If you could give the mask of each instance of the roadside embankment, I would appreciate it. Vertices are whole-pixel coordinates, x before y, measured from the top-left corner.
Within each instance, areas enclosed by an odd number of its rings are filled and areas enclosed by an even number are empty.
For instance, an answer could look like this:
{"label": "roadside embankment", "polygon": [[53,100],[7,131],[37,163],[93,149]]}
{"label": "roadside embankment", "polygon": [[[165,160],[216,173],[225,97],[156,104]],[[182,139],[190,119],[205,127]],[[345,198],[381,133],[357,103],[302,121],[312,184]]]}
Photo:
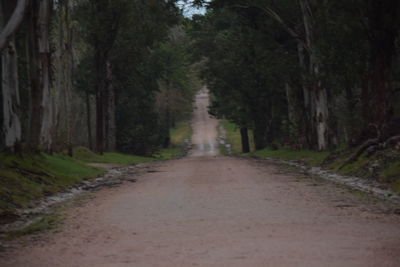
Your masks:
{"label": "roadside embankment", "polygon": [[377,196],[400,201],[400,149],[395,147],[379,150],[372,154],[367,151],[352,161],[349,160],[355,152],[354,149],[344,149],[333,151],[326,151],[322,152],[307,150],[293,150],[283,147],[268,148],[257,151],[253,149],[250,153],[245,154],[241,153],[240,133],[238,127],[231,123],[224,121],[219,125],[224,128],[226,135],[225,143],[230,147],[233,155],[254,157],[258,158],[275,160],[276,162],[288,164],[302,169],[306,171],[311,175],[317,175],[323,178],[340,184],[344,184],[355,189],[373,194]]}

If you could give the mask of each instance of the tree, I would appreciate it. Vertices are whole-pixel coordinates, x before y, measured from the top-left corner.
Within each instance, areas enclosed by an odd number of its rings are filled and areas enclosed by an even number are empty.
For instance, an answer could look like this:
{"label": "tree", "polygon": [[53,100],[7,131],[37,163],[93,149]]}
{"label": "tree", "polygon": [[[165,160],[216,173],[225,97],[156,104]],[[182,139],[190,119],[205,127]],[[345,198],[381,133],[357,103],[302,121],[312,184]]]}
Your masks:
{"label": "tree", "polygon": [[51,72],[50,37],[50,27],[52,8],[52,0],[32,0],[30,5],[29,20],[29,70],[31,98],[30,136],[29,141],[30,148],[36,151],[41,150],[51,152],[53,143],[54,102],[53,94],[51,90]]}
{"label": "tree", "polygon": [[[27,1],[19,1],[16,7],[8,1],[2,1],[0,4],[0,17],[2,20],[0,24],[4,26],[0,36],[0,50],[2,50],[1,59],[2,63],[1,66],[2,84],[1,82],[3,106],[3,129],[5,137],[5,146],[9,149],[14,152],[19,149],[22,136],[21,118],[21,112],[19,90],[19,83],[17,59],[18,55],[15,43],[14,34],[23,19],[25,11],[27,5]],[[8,23],[6,25],[7,19],[9,19]]]}

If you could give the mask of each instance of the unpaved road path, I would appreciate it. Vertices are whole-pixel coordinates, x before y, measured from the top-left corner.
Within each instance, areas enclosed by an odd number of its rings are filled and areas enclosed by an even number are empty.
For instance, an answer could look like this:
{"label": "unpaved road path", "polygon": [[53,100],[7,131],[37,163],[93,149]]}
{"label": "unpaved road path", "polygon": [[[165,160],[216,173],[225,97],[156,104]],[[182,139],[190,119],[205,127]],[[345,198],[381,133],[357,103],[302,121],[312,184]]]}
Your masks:
{"label": "unpaved road path", "polygon": [[194,148],[189,157],[150,165],[150,172],[137,176],[138,182],[125,184],[117,188],[103,189],[66,211],[68,217],[59,231],[42,234],[34,238],[29,238],[29,244],[2,254],[0,266],[226,266],[305,266],[309,267],[316,266],[400,266],[400,221],[398,215],[382,213],[377,205],[370,204],[344,189],[328,183],[285,173],[276,166],[264,161],[218,156],[217,152],[215,127],[217,122],[206,114],[207,96],[204,90],[198,97],[194,125]]}

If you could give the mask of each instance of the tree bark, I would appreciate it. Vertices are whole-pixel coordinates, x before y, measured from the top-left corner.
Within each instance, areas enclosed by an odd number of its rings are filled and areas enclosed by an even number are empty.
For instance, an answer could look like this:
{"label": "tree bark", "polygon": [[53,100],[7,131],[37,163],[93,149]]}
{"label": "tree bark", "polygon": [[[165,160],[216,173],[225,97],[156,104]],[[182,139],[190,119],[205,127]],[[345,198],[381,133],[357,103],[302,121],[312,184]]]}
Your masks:
{"label": "tree bark", "polygon": [[241,127],[240,129],[241,139],[242,147],[242,151],[243,153],[247,153],[250,152],[250,147],[249,142],[248,131],[247,127]]}
{"label": "tree bark", "polygon": [[[19,91],[18,70],[17,57],[18,57],[15,45],[14,36],[8,38],[8,43],[1,55],[2,70],[1,68],[2,85],[3,115],[3,129],[5,137],[5,144],[6,148],[15,153],[19,149],[19,145],[21,141],[21,125],[20,116],[21,112]],[[13,6],[8,3],[0,3],[0,17],[4,20],[8,17],[12,10]],[[0,25],[4,25],[5,21],[0,21]]]}
{"label": "tree bark", "polygon": [[51,66],[50,52],[49,35],[50,17],[52,9],[51,0],[32,0],[30,16],[30,26],[29,30],[30,40],[30,84],[31,92],[32,114],[30,126],[31,126],[31,136],[30,145],[33,150],[43,150],[51,153],[53,138],[52,140],[53,130],[53,115],[54,101],[50,86]]}
{"label": "tree bark", "polygon": [[105,67],[107,62],[105,54],[100,48],[98,43],[95,49],[96,51],[96,152],[100,154],[104,154],[105,142],[105,109],[107,102],[105,101],[106,97],[106,88],[105,82],[106,72]]}
{"label": "tree bark", "polygon": [[312,127],[315,131],[317,147],[318,150],[325,150],[331,146],[331,138],[332,132],[329,128],[329,117],[330,115],[328,105],[328,96],[326,87],[322,83],[321,79],[319,78],[320,74],[320,64],[314,39],[314,26],[312,10],[309,0],[299,0],[302,13],[305,32],[305,37],[309,55],[308,61],[309,67],[309,74],[313,85],[311,86],[310,95],[311,121]]}
{"label": "tree bark", "polygon": [[106,135],[105,142],[107,151],[115,151],[116,147],[116,105],[115,92],[115,88],[113,84],[112,69],[110,62],[107,62],[107,89],[106,91],[107,95],[105,100],[106,102],[106,107],[107,111],[105,115],[105,137]]}
{"label": "tree bark", "polygon": [[86,91],[86,112],[87,118],[88,136],[88,143],[90,150],[93,150],[93,145],[92,128],[91,110],[90,97],[90,95],[88,91]]}
{"label": "tree bark", "polygon": [[[1,51],[6,48],[8,42],[14,39],[14,34],[17,30],[19,26],[22,22],[25,16],[26,11],[29,3],[29,0],[19,0],[16,6],[12,15],[8,21],[6,25],[4,20],[1,25],[5,25],[0,35],[0,51]],[[10,5],[11,0],[6,0],[4,4],[6,5]]]}
{"label": "tree bark", "polygon": [[368,107],[368,112],[366,112],[366,121],[376,124],[379,128],[384,129],[391,118],[393,114],[390,98],[391,90],[390,76],[392,72],[393,57],[396,52],[396,41],[399,35],[400,23],[399,15],[400,15],[400,1],[380,1],[368,0],[368,17],[370,37],[369,40],[370,51],[369,74],[368,72],[369,81],[368,86],[362,89],[367,91],[363,100],[367,102],[363,105]]}
{"label": "tree bark", "polygon": [[109,0],[90,0],[92,11],[92,26],[90,34],[95,56],[96,74],[96,83],[95,87],[96,97],[96,151],[101,154],[105,151],[106,142],[105,138],[109,137],[106,134],[106,114],[108,111],[109,99],[108,101],[107,74],[108,70],[107,65],[109,61],[109,54],[113,46],[118,34],[120,20],[121,18],[120,14],[123,10],[122,6],[114,7]]}

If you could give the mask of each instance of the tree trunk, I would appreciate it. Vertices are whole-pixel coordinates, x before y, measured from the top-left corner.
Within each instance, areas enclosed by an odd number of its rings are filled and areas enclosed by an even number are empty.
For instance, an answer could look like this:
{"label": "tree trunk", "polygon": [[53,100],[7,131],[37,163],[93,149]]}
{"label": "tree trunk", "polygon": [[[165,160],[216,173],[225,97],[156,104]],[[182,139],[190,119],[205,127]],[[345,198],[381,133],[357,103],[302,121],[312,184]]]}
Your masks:
{"label": "tree trunk", "polygon": [[90,97],[90,95],[88,91],[86,91],[86,111],[87,118],[88,136],[88,143],[90,150],[93,150],[93,145],[92,128],[91,110]]}
{"label": "tree trunk", "polygon": [[[105,147],[105,140],[108,136],[106,134],[106,114],[108,111],[107,107],[109,103],[108,97],[107,78],[109,54],[117,37],[120,19],[122,17],[118,15],[123,10],[113,6],[112,1],[106,0],[91,0],[90,2],[93,13],[92,22],[95,26],[90,33],[95,56],[96,74],[96,83],[95,87],[96,97],[96,149],[98,153],[103,154]],[[112,20],[108,20],[103,18],[112,18]],[[111,126],[112,129],[115,126]]]}
{"label": "tree trunk", "polygon": [[244,127],[240,128],[241,139],[242,147],[242,151],[243,153],[247,153],[250,152],[250,147],[249,142],[248,131],[247,127]]}
{"label": "tree trunk", "polygon": [[49,35],[50,17],[52,9],[51,0],[32,0],[30,16],[30,27],[29,31],[30,37],[30,76],[31,98],[32,107],[31,136],[30,145],[33,150],[43,150],[51,153],[53,138],[52,140],[53,130],[53,96],[51,91],[50,82],[51,69],[50,52]]}
{"label": "tree trunk", "polygon": [[61,136],[62,138],[61,147],[57,148],[63,150],[67,148],[69,156],[73,157],[72,126],[72,116],[71,111],[73,103],[71,101],[72,97],[73,77],[73,29],[71,25],[71,12],[72,6],[70,0],[62,0],[58,10],[58,20],[54,27],[58,27],[58,33],[57,37],[58,41],[58,45],[55,49],[55,61],[57,73],[56,74],[55,79],[57,91],[55,94],[54,124],[55,136]]}
{"label": "tree trunk", "polygon": [[67,130],[67,140],[68,152],[69,156],[73,157],[72,127],[71,101],[72,95],[72,89],[73,69],[74,65],[73,58],[73,51],[72,47],[73,43],[73,30],[71,24],[71,8],[72,10],[71,4],[69,0],[64,0],[65,20],[64,24],[65,24],[65,55],[65,87],[66,93],[65,91],[65,95],[67,106],[66,104]]}
{"label": "tree trunk", "polygon": [[253,133],[255,149],[258,150],[266,148],[268,146],[267,135],[267,130],[268,124],[266,119],[259,119],[261,118],[257,119],[256,118],[255,123]]}
{"label": "tree trunk", "polygon": [[313,118],[312,120],[316,129],[318,149],[320,151],[326,150],[330,146],[329,133],[330,135],[328,122],[329,118],[328,104],[327,95],[326,89],[322,87],[319,81],[312,93],[312,99],[314,108],[313,113]]}
{"label": "tree trunk", "polygon": [[105,83],[106,71],[105,69],[107,60],[106,59],[106,55],[100,49],[99,45],[95,46],[96,54],[96,152],[102,155],[104,151],[105,127],[105,103],[106,105],[105,97],[106,99],[105,92]]}
{"label": "tree trunk", "polygon": [[309,57],[308,61],[309,65],[309,75],[313,84],[310,91],[311,125],[315,134],[311,134],[316,136],[316,140],[314,141],[317,145],[317,150],[325,150],[331,146],[331,138],[332,132],[329,128],[329,119],[328,98],[327,89],[324,87],[320,78],[320,64],[314,39],[313,16],[311,6],[308,0],[300,0],[300,4],[302,12],[305,31],[306,41],[308,48]]}
{"label": "tree trunk", "polygon": [[[2,70],[1,68],[2,80],[2,89],[3,111],[3,129],[5,137],[5,147],[13,152],[19,149],[19,145],[21,141],[21,125],[20,116],[21,112],[19,92],[18,72],[17,55],[14,38],[10,37],[7,45],[1,54]],[[0,4],[0,17],[4,20],[8,18],[13,8],[9,2]],[[0,21],[1,25],[5,25],[5,21]]]}
{"label": "tree trunk", "polygon": [[378,1],[368,0],[368,17],[370,37],[369,40],[370,51],[369,74],[369,87],[364,88],[364,90],[370,89],[370,94],[364,92],[371,100],[364,98],[364,101],[370,101],[363,105],[368,107],[367,121],[376,125],[381,129],[385,129],[393,114],[390,98],[391,98],[391,85],[390,81],[392,72],[393,57],[396,51],[396,41],[399,34],[400,23],[399,19],[400,11],[400,5],[399,1]]}
{"label": "tree trunk", "polygon": [[107,111],[105,115],[105,142],[107,151],[115,151],[116,147],[116,108],[115,89],[113,84],[112,71],[111,64],[107,61],[107,91],[106,89],[107,96],[105,100],[106,102],[106,107]]}
{"label": "tree trunk", "polygon": [[170,132],[171,122],[171,103],[170,94],[171,86],[169,81],[167,80],[165,83],[165,107],[164,112],[165,112],[164,116],[165,116],[163,127],[164,134],[163,139],[163,146],[164,148],[168,148],[170,146],[171,142]]}
{"label": "tree trunk", "polygon": [[[0,51],[6,48],[9,41],[14,40],[14,35],[18,28],[22,22],[25,16],[26,10],[28,6],[29,2],[28,0],[19,0],[14,10],[14,5],[15,1],[6,0],[0,2],[4,5],[3,8],[7,9],[3,15],[3,21],[1,22],[2,26],[2,30],[0,34]],[[7,23],[4,19],[7,13],[7,18],[10,17]],[[13,10],[9,10],[9,6],[13,6]],[[8,14],[11,14],[12,11],[12,15],[10,16]]]}

